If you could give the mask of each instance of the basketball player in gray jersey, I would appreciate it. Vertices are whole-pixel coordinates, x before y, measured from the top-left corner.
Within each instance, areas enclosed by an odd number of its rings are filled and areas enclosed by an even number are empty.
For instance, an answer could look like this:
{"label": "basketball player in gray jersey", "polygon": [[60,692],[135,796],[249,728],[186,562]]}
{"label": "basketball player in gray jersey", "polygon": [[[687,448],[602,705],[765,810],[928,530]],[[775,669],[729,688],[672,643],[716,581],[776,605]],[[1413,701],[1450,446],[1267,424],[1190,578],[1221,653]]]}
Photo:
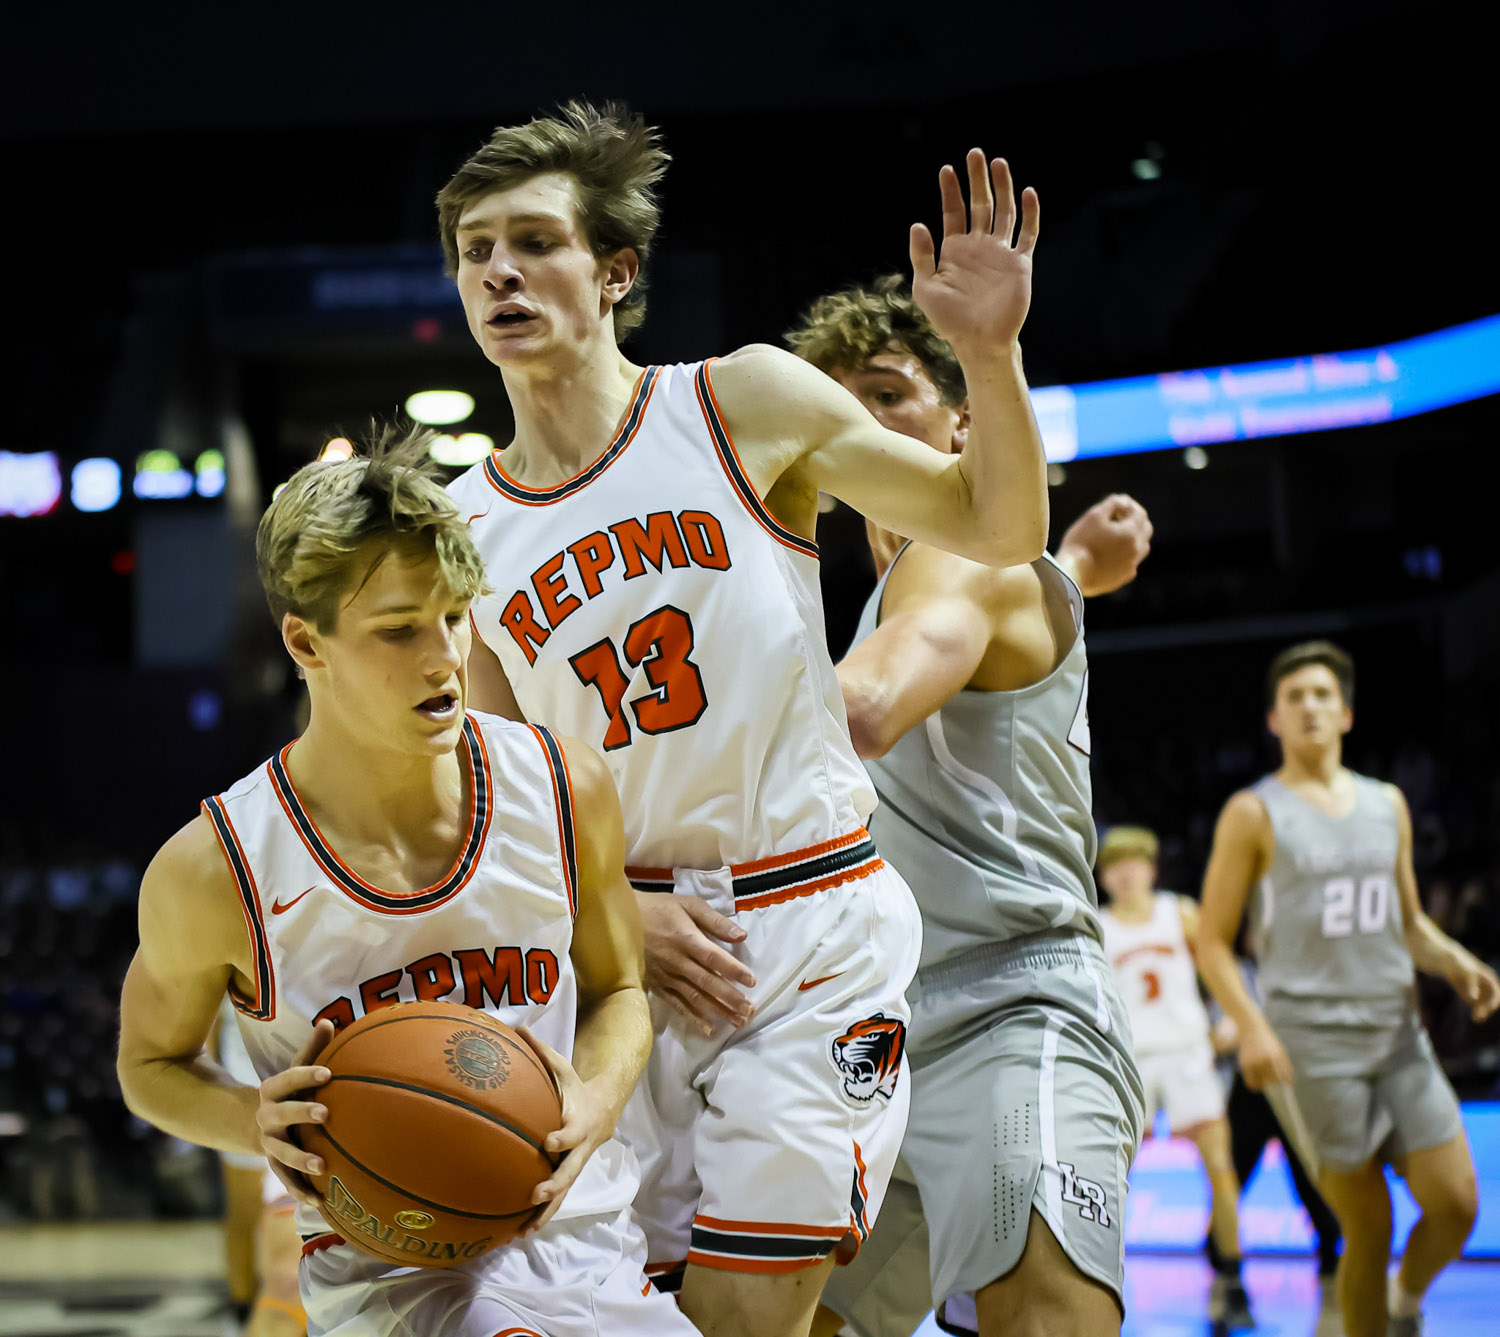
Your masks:
{"label": "basketball player in gray jersey", "polygon": [[[1204,885],[1198,946],[1200,973],[1239,1030],[1241,1071],[1251,1089],[1266,1089],[1289,1132],[1307,1142],[1304,1157],[1346,1237],[1336,1287],[1346,1337],[1390,1337],[1421,1332],[1420,1301],[1436,1275],[1460,1253],[1478,1212],[1475,1174],[1453,1092],[1436,1060],[1414,1003],[1414,968],[1449,980],[1481,1021],[1500,1007],[1500,978],[1437,928],[1421,909],[1412,861],[1411,818],[1399,789],[1349,771],[1341,763],[1342,738],[1352,725],[1354,661],[1328,641],[1291,646],[1273,660],[1268,679],[1268,725],[1282,747],[1281,769],[1230,799],[1220,817]],[[1391,1207],[1383,1165],[1389,1163],[1403,1176],[1422,1213],[1408,1239],[1400,1269],[1386,1277],[1391,1245]],[[1264,1010],[1249,996],[1232,957],[1232,944],[1253,887]]]}
{"label": "basketball player in gray jersey", "polygon": [[[935,1300],[948,1329],[986,1334],[1099,1334],[1121,1326],[1124,1180],[1142,1131],[1142,1096],[1126,1017],[1102,951],[1095,885],[1082,592],[1100,593],[1130,580],[1150,541],[1146,513],[1130,499],[1115,496],[1086,514],[1064,541],[1061,558],[994,572],[870,527],[879,580],[840,672],[853,740],[876,782],[881,853],[908,878],[922,911],[924,940],[907,1043],[914,1101],[902,1154],[911,1178],[894,1180],[878,1225],[858,1257],[830,1280],[813,1334],[823,1337],[847,1322],[862,1337],[906,1337]],[[886,425],[948,453],[961,448],[966,425],[963,376],[898,279],[822,298],[790,338],[795,350],[848,387]]]}

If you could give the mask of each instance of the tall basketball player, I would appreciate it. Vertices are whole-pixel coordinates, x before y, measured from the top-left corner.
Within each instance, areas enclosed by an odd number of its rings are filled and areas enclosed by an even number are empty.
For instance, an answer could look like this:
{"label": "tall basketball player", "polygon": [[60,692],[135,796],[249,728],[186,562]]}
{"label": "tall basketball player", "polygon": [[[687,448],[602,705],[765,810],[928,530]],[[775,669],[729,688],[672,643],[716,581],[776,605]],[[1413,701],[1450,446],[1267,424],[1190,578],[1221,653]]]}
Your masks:
{"label": "tall basketball player", "polygon": [[[1064,540],[1061,563],[1047,556],[1002,571],[869,525],[880,580],[864,611],[853,647],[838,668],[853,735],[882,799],[871,825],[886,856],[913,886],[923,915],[923,943],[908,1044],[913,1070],[912,1112],[902,1154],[914,1182],[897,1182],[867,1251],[831,1281],[824,1303],[864,1337],[905,1337],[935,1299],[947,1329],[1026,1337],[1120,1330],[1125,1177],[1141,1133],[1141,1087],[1130,1052],[1129,1026],[1102,951],[1093,865],[1086,657],[1078,576],[1094,594],[1128,582],[1145,553],[1151,528],[1142,508],[1117,496],[1086,515]],[[790,339],[795,349],[861,400],[880,421],[943,460],[960,455],[972,430],[969,372],[895,277],[819,300]],[[832,1332],[839,1322],[825,1312],[819,1332]]]}
{"label": "tall basketball player", "polygon": [[[572,105],[560,116],[498,131],[438,196],[442,237],[476,341],[501,372],[517,420],[514,442],[452,485],[498,593],[475,604],[477,700],[587,739],[602,750],[621,791],[632,877],[641,889],[649,982],[661,1002],[657,1042],[628,1132],[647,1164],[640,1206],[658,1271],[684,1266],[682,1308],[710,1336],[802,1337],[837,1249],[854,1250],[878,1213],[904,1125],[910,1088],[901,1062],[920,924],[908,888],[882,861],[864,825],[875,797],[852,746],[823,631],[814,536],[820,488],[896,527],[990,564],[1034,560],[1046,541],[1044,457],[1022,374],[1017,338],[1028,305],[1039,210],[1034,192],[1023,195],[1020,236],[1008,168],[969,153],[969,207],[954,169],[942,169],[942,257],[925,226],[911,230],[918,299],[956,349],[971,383],[972,428],[962,455],[942,457],[877,422],[855,397],[789,353],[758,345],[706,364],[639,368],[622,353],[618,339],[642,318],[642,276],[657,218],[653,189],[667,162],[651,131],[628,113]],[[703,997],[715,997],[727,1025],[689,1021]]]}
{"label": "tall basketball player", "polygon": [[[449,497],[429,474],[421,438],[347,462],[310,464],[295,475],[261,520],[256,553],[268,600],[312,699],[304,735],[204,808],[162,848],[142,880],[139,948],[124,982],[119,1075],[130,1109],[171,1133],[224,1151],[265,1154],[300,1202],[301,1292],[311,1337],[479,1337],[539,1331],[551,1337],[688,1334],[693,1330],[666,1297],[642,1293],[644,1242],[628,1210],[638,1182],[633,1161],[611,1132],[644,1061],[650,1037],[638,916],[624,871],[622,818],[608,772],[589,748],[541,729],[465,712],[468,604],[483,584],[483,565]],[[397,1268],[327,1232],[305,1174],[321,1167],[295,1144],[295,1127],[327,1118],[314,1089],[330,1075],[315,1060],[337,1023],[390,1003],[447,996],[532,1030],[562,1089],[565,1125],[546,1144],[563,1159],[535,1195],[539,1210],[526,1239],[445,1271]],[[260,1087],[237,1083],[202,1051],[227,989]],[[501,956],[546,960],[556,985],[518,995]]]}
{"label": "tall basketball player", "polygon": [[[1336,1286],[1346,1337],[1419,1333],[1421,1300],[1435,1276],[1460,1253],[1478,1211],[1475,1175],[1453,1092],[1436,1060],[1414,1002],[1414,968],[1447,979],[1482,1020],[1500,1007],[1500,978],[1441,931],[1422,911],[1412,861],[1411,821],[1401,791],[1344,768],[1341,742],[1353,723],[1354,665],[1348,654],[1325,640],[1292,646],[1274,658],[1268,676],[1268,726],[1281,745],[1281,769],[1231,798],[1219,817],[1201,903],[1199,964],[1203,977],[1239,1030],[1241,1067],[1248,1086],[1280,1094],[1288,1131],[1300,1123],[1308,1162],[1345,1235]],[[1398,1270],[1386,1279],[1393,1227],[1384,1164],[1396,1167],[1421,1209]],[[1264,1012],[1249,995],[1233,960],[1232,945],[1253,887]]]}
{"label": "tall basketball player", "polygon": [[1199,994],[1193,951],[1198,929],[1198,907],[1192,900],[1156,888],[1158,841],[1154,833],[1142,827],[1114,826],[1106,834],[1098,853],[1098,879],[1110,902],[1101,913],[1105,948],[1130,1017],[1136,1060],[1143,1080],[1147,1128],[1165,1108],[1172,1135],[1193,1141],[1212,1188],[1208,1243],[1215,1270],[1214,1316],[1231,1327],[1252,1323],[1242,1281],[1238,1210],[1240,1185],[1234,1169],[1224,1095],[1217,1072],[1208,1016]]}

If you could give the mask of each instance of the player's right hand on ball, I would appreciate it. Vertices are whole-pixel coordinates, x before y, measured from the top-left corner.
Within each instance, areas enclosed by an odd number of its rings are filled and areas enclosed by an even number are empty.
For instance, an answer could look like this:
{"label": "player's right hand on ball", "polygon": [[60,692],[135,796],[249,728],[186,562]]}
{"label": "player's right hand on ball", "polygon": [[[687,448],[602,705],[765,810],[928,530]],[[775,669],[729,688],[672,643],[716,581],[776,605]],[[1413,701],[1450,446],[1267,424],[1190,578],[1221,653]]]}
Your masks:
{"label": "player's right hand on ball", "polygon": [[715,1024],[723,1019],[738,1027],[747,1023],[755,1010],[740,988],[753,988],[756,982],[752,972],[713,940],[735,943],[745,940],[745,930],[729,918],[718,913],[700,899],[686,894],[637,893],[645,940],[646,986],[704,1034],[711,1035]]}
{"label": "player's right hand on ball", "polygon": [[327,1107],[306,1098],[311,1089],[329,1080],[331,1073],[314,1062],[335,1034],[332,1021],[320,1020],[290,1067],[261,1082],[257,1121],[263,1150],[274,1173],[298,1202],[315,1207],[321,1198],[305,1175],[323,1173],[323,1160],[305,1152],[295,1143],[292,1129],[299,1124],[325,1122]]}
{"label": "player's right hand on ball", "polygon": [[1241,1037],[1239,1049],[1240,1069],[1247,1086],[1253,1091],[1263,1091],[1267,1086],[1291,1083],[1293,1075],[1290,1060],[1283,1045],[1267,1025],[1262,1024],[1249,1030]]}

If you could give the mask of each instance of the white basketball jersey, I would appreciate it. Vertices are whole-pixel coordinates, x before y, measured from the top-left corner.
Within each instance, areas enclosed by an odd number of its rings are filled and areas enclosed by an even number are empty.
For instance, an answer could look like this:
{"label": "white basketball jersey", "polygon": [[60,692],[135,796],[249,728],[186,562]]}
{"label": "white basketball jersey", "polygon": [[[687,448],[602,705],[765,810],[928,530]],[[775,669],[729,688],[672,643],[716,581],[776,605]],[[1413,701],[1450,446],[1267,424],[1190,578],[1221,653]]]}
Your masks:
{"label": "white basketball jersey", "polygon": [[591,743],[607,760],[621,795],[630,863],[658,868],[718,868],[822,843],[860,828],[875,804],[873,789],[849,741],[843,700],[826,645],[815,544],[777,523],[746,477],[714,399],[708,363],[645,369],[621,431],[596,462],[564,483],[543,490],[521,486],[505,474],[501,452],[466,472],[451,487],[497,591],[473,604],[474,627],[500,659],[525,717]]}
{"label": "white basketball jersey", "polygon": [[[459,747],[472,797],[467,835],[457,860],[442,881],[421,890],[396,895],[370,885],[339,860],[304,807],[285,769],[290,746],[224,793],[204,802],[238,889],[252,947],[255,988],[251,997],[231,991],[246,1049],[261,1080],[289,1066],[318,1018],[332,1018],[340,1027],[375,1009],[406,1001],[447,1000],[480,1009],[511,1026],[524,1024],[561,1054],[572,1055],[578,996],[569,954],[577,893],[572,798],[563,754],[547,730],[471,713]],[[618,1210],[632,1202],[638,1179],[634,1156],[613,1140],[597,1150],[562,1204],[558,1216],[573,1217]],[[327,1226],[313,1209],[297,1209],[301,1233],[326,1233]]]}
{"label": "white basketball jersey", "polygon": [[1156,892],[1150,919],[1137,923],[1125,923],[1107,908],[1100,911],[1105,949],[1127,1008],[1133,1032],[1135,1054],[1141,1055],[1181,1049],[1201,1043],[1210,1034],[1207,1016],[1198,990],[1195,967],[1183,932],[1178,896],[1170,892]]}

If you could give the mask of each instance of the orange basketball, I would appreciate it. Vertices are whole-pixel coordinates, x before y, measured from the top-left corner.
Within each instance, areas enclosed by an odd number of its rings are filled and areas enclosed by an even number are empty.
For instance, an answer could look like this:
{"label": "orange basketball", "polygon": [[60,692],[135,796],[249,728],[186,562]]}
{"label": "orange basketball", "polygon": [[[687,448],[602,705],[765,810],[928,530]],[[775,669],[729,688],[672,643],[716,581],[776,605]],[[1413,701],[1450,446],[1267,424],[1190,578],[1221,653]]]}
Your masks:
{"label": "orange basketball", "polygon": [[452,1003],[432,1002],[386,1006],[341,1029],[317,1061],[333,1074],[312,1096],[329,1109],[324,1125],[299,1125],[302,1147],[325,1161],[325,1174],[310,1178],[324,1199],[320,1209],[331,1228],[349,1242],[392,1263],[444,1268],[480,1255],[512,1239],[535,1210],[530,1194],[555,1168],[542,1143],[562,1122],[559,1092],[546,1064],[517,1032],[486,1013]]}

